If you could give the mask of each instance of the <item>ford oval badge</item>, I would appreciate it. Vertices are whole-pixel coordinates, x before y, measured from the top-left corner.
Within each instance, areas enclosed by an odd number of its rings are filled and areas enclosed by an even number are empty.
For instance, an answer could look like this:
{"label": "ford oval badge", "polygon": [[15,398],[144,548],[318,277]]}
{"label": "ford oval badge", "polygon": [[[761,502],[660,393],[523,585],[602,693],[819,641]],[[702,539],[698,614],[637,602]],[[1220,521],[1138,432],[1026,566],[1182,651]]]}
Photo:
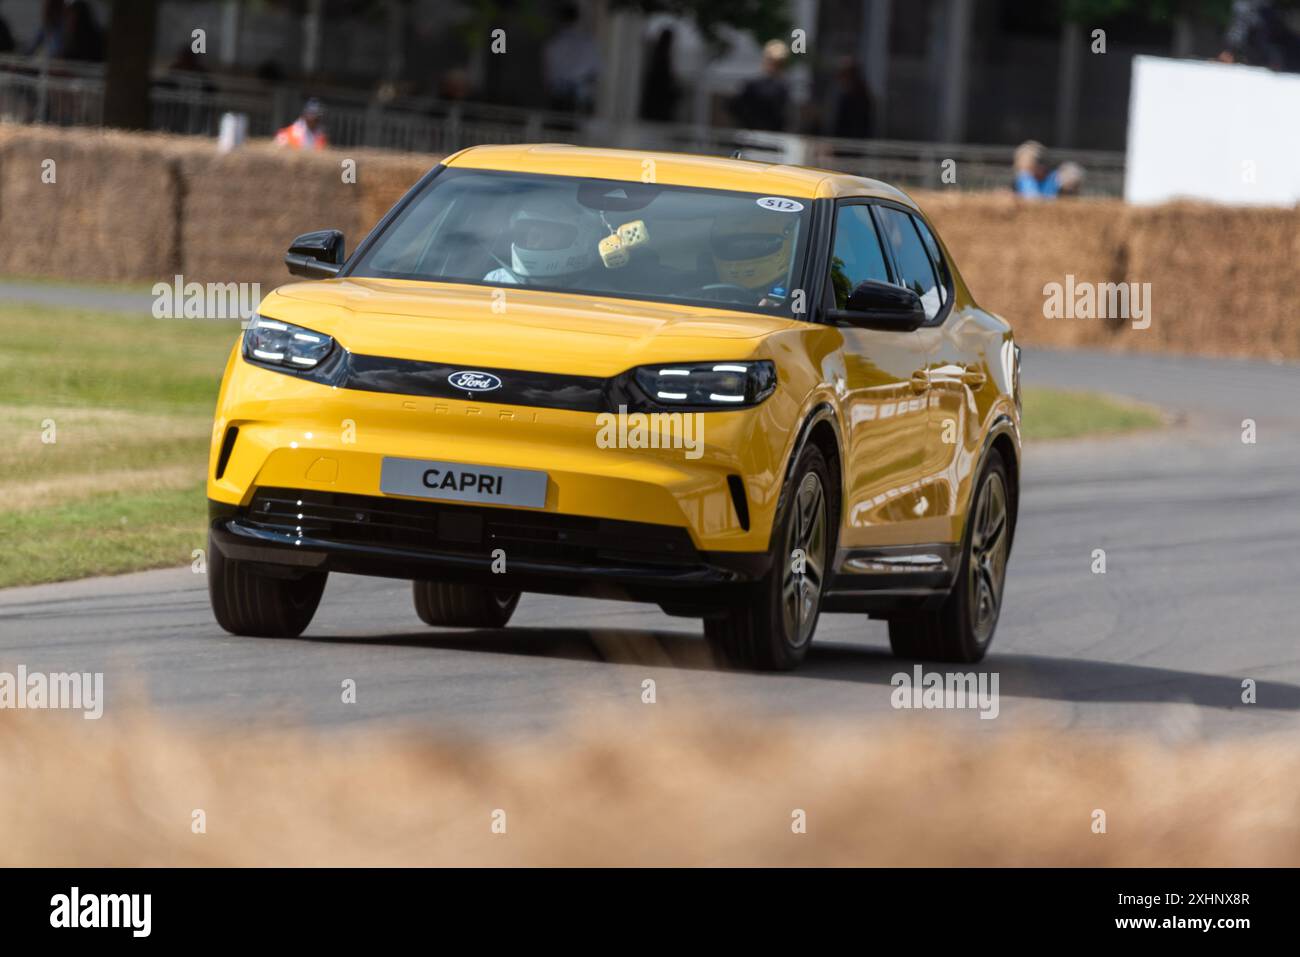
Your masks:
{"label": "ford oval badge", "polygon": [[478,371],[458,371],[448,376],[448,381],[455,388],[473,392],[487,392],[495,390],[502,386],[502,381],[496,376],[492,374]]}

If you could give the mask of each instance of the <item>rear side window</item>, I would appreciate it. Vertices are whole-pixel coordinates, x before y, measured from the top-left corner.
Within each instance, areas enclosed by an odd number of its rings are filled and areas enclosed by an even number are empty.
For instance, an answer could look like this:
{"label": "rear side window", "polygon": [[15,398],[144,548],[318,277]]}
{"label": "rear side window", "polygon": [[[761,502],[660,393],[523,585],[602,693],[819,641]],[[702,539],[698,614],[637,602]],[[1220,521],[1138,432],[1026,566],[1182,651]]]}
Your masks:
{"label": "rear side window", "polygon": [[943,294],[930,257],[922,241],[912,217],[906,213],[889,207],[877,207],[885,240],[891,248],[899,271],[901,284],[913,290],[920,296],[927,319],[932,319],[941,311]]}
{"label": "rear side window", "polygon": [[918,217],[912,217],[915,226],[922,239],[925,246],[930,255],[939,280],[939,288],[941,304],[947,300],[948,271],[937,241],[932,232],[923,220]]}
{"label": "rear side window", "polygon": [[853,289],[864,280],[889,282],[888,271],[878,236],[867,205],[851,205],[841,207],[837,216],[834,247],[831,263],[831,284],[837,308],[846,308],[849,296]]}

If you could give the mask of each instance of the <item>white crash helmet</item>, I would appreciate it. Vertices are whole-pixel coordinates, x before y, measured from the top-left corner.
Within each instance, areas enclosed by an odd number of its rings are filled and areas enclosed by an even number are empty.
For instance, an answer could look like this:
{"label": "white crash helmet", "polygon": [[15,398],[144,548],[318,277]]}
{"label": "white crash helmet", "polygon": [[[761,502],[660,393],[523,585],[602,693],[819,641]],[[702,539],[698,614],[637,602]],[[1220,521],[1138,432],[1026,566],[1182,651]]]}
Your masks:
{"label": "white crash helmet", "polygon": [[574,201],[555,196],[540,196],[525,200],[524,205],[512,214],[510,224],[512,269],[518,276],[526,278],[544,278],[577,273],[592,265],[598,255],[598,244],[601,236],[599,220],[594,213]]}

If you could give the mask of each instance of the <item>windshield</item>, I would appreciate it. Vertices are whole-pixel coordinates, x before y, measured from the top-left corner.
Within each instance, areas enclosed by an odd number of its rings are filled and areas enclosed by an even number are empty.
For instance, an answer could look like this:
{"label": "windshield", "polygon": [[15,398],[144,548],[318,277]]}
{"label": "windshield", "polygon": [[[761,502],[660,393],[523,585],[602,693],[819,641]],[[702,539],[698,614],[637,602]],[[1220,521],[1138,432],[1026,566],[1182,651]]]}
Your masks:
{"label": "windshield", "polygon": [[599,179],[472,170],[448,169],[433,178],[365,252],[348,275],[504,286],[519,285],[560,292],[688,303],[789,315],[803,257],[811,204],[787,197]]}

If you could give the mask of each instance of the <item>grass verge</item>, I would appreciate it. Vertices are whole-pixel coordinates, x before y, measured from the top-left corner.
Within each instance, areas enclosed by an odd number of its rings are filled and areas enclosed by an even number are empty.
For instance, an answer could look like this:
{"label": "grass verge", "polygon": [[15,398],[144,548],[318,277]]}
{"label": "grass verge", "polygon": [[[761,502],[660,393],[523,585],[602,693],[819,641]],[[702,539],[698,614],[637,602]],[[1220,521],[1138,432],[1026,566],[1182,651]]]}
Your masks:
{"label": "grass verge", "polygon": [[204,532],[206,501],[201,473],[199,481],[176,489],[100,495],[80,501],[25,510],[0,512],[0,540],[8,543],[0,552],[0,586],[56,581],[190,563],[193,549],[206,547]]}
{"label": "grass verge", "polygon": [[211,415],[227,353],[239,332],[233,323],[155,319],[151,316],[7,303],[0,306],[0,380],[6,384],[0,403],[0,552],[0,587],[60,580],[191,562],[192,549],[204,546],[203,531],[206,507],[203,486]]}
{"label": "grass verge", "polygon": [[1022,429],[1025,441],[1074,438],[1115,434],[1161,427],[1165,421],[1159,409],[1136,401],[1090,392],[1078,392],[1039,388],[1028,388],[1023,391]]}

